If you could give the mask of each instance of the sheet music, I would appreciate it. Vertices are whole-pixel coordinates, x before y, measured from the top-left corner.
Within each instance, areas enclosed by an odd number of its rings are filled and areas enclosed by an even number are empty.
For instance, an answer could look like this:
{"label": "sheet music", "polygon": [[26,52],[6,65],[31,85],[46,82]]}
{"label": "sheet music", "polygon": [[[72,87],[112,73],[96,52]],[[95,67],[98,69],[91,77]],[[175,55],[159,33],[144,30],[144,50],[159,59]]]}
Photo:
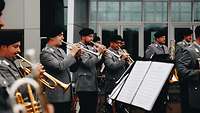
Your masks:
{"label": "sheet music", "polygon": [[120,79],[115,82],[117,84],[118,84],[113,90],[110,95],[109,97],[112,99],[116,99],[116,98],[121,90],[122,85],[123,86],[126,79],[129,75],[129,73],[127,73],[129,70],[129,68],[130,70],[133,65],[133,63],[131,63],[123,74],[120,78]]}
{"label": "sheet music", "polygon": [[109,97],[109,98],[113,99],[117,99],[116,98],[118,95],[120,91],[122,86],[123,86],[124,82],[125,82],[126,76],[130,75],[128,74],[123,78],[122,79],[118,85],[114,88]]}
{"label": "sheet music", "polygon": [[137,61],[134,66],[130,73],[128,78],[127,78],[126,82],[123,87],[116,100],[118,100],[125,103],[131,104],[131,102],[135,95],[146,74],[151,63],[151,61]]}
{"label": "sheet music", "polygon": [[147,110],[151,110],[162,88],[172,69],[174,64],[165,63],[157,62],[152,62],[150,67],[141,85],[138,90],[137,94],[136,94],[132,103],[132,105],[134,105],[143,108]]}
{"label": "sheet music", "polygon": [[125,76],[127,76],[127,72],[128,72],[131,67],[132,67],[133,63],[131,63],[123,74],[115,83],[119,84],[118,83],[122,80],[121,79],[125,78],[124,77],[124,74],[126,74]]}

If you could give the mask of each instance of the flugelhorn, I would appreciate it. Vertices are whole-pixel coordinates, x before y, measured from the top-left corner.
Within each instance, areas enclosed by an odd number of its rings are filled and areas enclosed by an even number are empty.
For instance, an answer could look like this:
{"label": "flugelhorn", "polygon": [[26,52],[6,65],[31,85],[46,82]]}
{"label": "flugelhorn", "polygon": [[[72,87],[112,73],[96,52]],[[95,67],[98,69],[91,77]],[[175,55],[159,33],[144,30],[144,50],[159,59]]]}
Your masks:
{"label": "flugelhorn", "polygon": [[[66,84],[62,82],[55,78],[51,75],[46,72],[42,73],[45,77],[51,80],[54,84],[53,85],[49,85],[51,84],[47,82],[44,78],[40,78],[40,82],[41,82],[45,85],[51,89],[53,89],[57,86],[61,86],[59,87],[63,88],[64,92],[65,90],[66,92],[69,87],[71,83]],[[27,63],[31,66],[33,66],[33,64],[29,61],[23,57],[18,54],[16,54],[16,56],[23,60],[23,61]],[[27,71],[32,72],[30,70],[26,68],[21,65],[19,65],[23,67],[20,67],[24,70],[29,70]]]}
{"label": "flugelhorn", "polygon": [[[100,53],[95,52],[91,50],[87,49],[83,47],[80,48],[85,52],[92,53],[93,55],[100,56]],[[61,42],[67,45],[67,49],[68,47],[71,48],[73,44],[68,42],[63,41]]]}
{"label": "flugelhorn", "polygon": [[[44,113],[45,111],[43,107],[45,107],[46,106],[41,104],[39,101],[40,100],[36,100],[32,91],[32,89],[33,87],[36,94],[37,95],[41,95],[42,93],[40,89],[40,87],[38,83],[33,79],[29,78],[21,78],[23,79],[19,79],[14,82],[7,90],[9,95],[11,106],[14,113],[42,113],[42,112]],[[23,98],[21,93],[19,91],[19,87],[23,85],[27,85],[28,87],[27,86],[29,101],[24,101],[24,98]]]}

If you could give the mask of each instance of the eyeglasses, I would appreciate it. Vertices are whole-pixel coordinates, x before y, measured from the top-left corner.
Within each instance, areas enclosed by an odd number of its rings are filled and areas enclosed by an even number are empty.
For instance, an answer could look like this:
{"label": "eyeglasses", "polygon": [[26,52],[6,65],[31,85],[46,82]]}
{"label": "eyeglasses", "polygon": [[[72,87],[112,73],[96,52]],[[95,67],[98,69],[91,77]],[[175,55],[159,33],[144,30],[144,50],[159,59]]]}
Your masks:
{"label": "eyeglasses", "polygon": [[93,34],[91,34],[87,36],[91,37],[95,37],[94,36]]}
{"label": "eyeglasses", "polygon": [[63,36],[65,34],[62,32],[57,36]]}

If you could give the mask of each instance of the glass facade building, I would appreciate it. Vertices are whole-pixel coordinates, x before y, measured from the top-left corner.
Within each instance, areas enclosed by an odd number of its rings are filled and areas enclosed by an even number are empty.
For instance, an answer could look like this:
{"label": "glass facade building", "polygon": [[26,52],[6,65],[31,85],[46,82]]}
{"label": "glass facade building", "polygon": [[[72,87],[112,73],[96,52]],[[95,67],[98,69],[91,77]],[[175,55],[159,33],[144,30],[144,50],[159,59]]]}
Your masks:
{"label": "glass facade building", "polygon": [[153,42],[154,38],[153,35],[157,30],[165,28],[168,32],[167,41],[169,45],[170,40],[174,40],[177,42],[181,40],[179,33],[185,28],[189,28],[193,29],[200,24],[200,0],[89,0],[89,26],[94,29],[101,38],[103,43],[107,46],[107,41],[113,33],[121,35],[125,41],[127,50],[135,57],[139,56],[143,56],[146,48],[149,44]]}

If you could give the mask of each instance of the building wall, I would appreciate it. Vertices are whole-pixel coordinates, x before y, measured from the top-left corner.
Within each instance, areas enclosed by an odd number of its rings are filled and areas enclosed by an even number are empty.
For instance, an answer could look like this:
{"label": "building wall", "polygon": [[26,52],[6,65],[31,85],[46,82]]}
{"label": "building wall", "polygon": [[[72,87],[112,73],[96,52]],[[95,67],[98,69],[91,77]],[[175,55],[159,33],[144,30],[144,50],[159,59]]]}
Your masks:
{"label": "building wall", "polygon": [[[88,7],[88,0],[69,0],[68,3],[68,25],[67,23],[68,29],[68,41],[73,42],[78,42],[80,39],[80,37],[78,33],[80,30],[81,29],[85,27],[88,27],[89,22],[88,18],[89,20],[88,14],[89,16],[88,12],[89,14]],[[73,35],[72,33],[73,31]]]}
{"label": "building wall", "polygon": [[27,49],[34,48],[36,51],[36,57],[39,62],[40,44],[40,0],[5,0],[6,4],[5,10],[4,11],[4,15],[6,23],[5,29],[24,29],[24,47],[25,51]]}

